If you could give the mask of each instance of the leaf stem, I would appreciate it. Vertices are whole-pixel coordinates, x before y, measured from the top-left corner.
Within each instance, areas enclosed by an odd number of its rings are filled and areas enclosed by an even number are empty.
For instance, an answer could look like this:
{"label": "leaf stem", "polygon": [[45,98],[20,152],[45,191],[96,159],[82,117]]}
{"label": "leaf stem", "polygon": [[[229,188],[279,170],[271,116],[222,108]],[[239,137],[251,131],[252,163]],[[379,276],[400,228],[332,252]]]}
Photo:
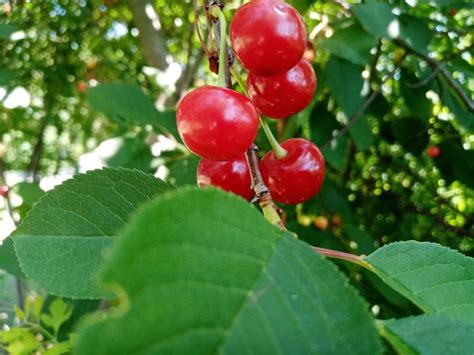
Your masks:
{"label": "leaf stem", "polygon": [[311,247],[314,251],[326,257],[342,260],[351,262],[361,266],[373,272],[375,272],[374,268],[368,262],[364,261],[362,256],[352,254],[334,250],[316,247]]}

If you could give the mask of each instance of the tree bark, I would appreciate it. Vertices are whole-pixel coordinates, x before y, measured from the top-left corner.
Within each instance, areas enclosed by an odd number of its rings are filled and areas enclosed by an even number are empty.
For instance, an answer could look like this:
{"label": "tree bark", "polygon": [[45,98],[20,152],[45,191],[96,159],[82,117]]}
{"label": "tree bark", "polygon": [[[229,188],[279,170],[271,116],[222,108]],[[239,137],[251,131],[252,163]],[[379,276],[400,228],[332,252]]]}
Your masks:
{"label": "tree bark", "polygon": [[131,9],[133,14],[133,18],[135,25],[139,31],[139,39],[144,51],[144,55],[148,65],[162,70],[166,69],[168,65],[167,60],[168,51],[166,46],[165,39],[161,32],[161,26],[158,15],[154,9],[152,0],[130,0]]}

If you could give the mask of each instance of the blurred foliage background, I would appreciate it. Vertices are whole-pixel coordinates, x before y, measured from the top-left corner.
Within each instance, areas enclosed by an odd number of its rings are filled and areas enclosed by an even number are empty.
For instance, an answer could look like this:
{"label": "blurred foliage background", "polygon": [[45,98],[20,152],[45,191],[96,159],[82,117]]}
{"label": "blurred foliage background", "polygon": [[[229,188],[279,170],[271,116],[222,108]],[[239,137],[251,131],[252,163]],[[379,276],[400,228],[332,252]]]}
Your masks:
{"label": "blurred foliage background", "polygon": [[[322,191],[307,203],[294,207],[282,206],[287,226],[310,244],[364,255],[386,243],[409,239],[438,242],[472,256],[474,252],[474,69],[473,65],[474,3],[462,0],[350,1],[291,0],[305,18],[309,39],[306,57],[312,62],[318,77],[317,93],[311,105],[304,111],[272,126],[280,140],[297,136],[310,138],[322,148],[327,164],[327,176]],[[179,98],[193,87],[216,82],[195,34],[192,1],[138,0],[123,1],[101,0],[0,1],[0,185],[7,184],[11,191],[8,199],[1,199],[0,239],[6,237],[20,220],[43,192],[76,173],[104,166],[121,166],[144,170],[179,185],[195,185],[196,158],[187,152],[177,136],[174,111]],[[406,314],[412,306],[372,276],[348,267],[346,271],[367,299],[377,306],[381,317]],[[226,1],[226,13],[229,20],[242,1]],[[270,148],[262,135],[256,140],[262,154]],[[439,157],[430,157],[426,151],[431,147],[439,147]],[[206,18],[201,14],[199,24],[206,34]],[[3,274],[1,284],[5,285],[11,281]]]}

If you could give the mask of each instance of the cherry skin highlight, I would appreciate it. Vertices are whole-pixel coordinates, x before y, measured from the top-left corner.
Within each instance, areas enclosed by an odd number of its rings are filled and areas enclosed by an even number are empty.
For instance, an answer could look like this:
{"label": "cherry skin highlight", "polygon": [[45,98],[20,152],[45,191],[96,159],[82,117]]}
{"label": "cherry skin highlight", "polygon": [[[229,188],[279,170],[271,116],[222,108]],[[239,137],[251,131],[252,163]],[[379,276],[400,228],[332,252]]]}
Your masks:
{"label": "cherry skin highlight", "polygon": [[286,140],[281,145],[287,152],[287,156],[281,159],[277,159],[272,150],[264,156],[260,164],[260,169],[265,183],[269,189],[273,199],[278,202],[288,204],[297,204],[306,201],[316,194],[320,189],[324,180],[325,170],[325,162],[321,153],[315,144],[307,140],[299,138]]}
{"label": "cherry skin highlight", "polygon": [[234,52],[244,67],[249,71],[259,75],[273,75],[285,72],[295,66],[303,56],[306,46],[306,30],[300,14],[290,5],[279,0],[254,0],[245,4],[237,10],[230,25],[230,39]]}
{"label": "cherry skin highlight", "polygon": [[199,187],[212,186],[217,187],[240,196],[249,201],[254,197],[254,193],[251,187],[251,179],[249,170],[245,156],[242,156],[236,159],[228,161],[212,161],[204,159],[201,159],[198,165],[197,174],[197,180]]}
{"label": "cherry skin highlight", "polygon": [[235,159],[243,155],[252,143],[256,136],[258,128],[258,115],[252,103],[247,97],[229,89],[213,86],[205,86],[194,90],[185,96],[178,105],[177,112],[177,125],[178,131],[183,141],[190,151],[205,159],[218,161]]}
{"label": "cherry skin highlight", "polygon": [[285,73],[272,76],[260,76],[250,73],[248,77],[248,94],[259,112],[272,118],[286,118],[303,110],[311,101],[315,92],[317,83],[315,73],[310,63],[302,58],[297,65]]}

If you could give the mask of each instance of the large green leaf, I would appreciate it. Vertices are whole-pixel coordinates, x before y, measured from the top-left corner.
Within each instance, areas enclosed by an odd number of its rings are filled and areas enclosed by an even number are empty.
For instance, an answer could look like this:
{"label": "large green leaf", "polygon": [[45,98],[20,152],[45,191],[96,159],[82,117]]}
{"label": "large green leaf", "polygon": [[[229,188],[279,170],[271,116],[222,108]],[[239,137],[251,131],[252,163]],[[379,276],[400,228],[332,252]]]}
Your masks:
{"label": "large green leaf", "polygon": [[443,95],[442,99],[444,104],[448,107],[459,123],[461,125],[470,132],[474,132],[474,115],[468,111],[468,110],[457,94],[448,86],[444,80],[442,80],[443,84]]}
{"label": "large green leaf", "polygon": [[377,39],[364,30],[358,25],[352,25],[345,28],[336,30],[335,34],[331,37],[322,41],[321,43],[321,47],[329,51],[333,54],[359,65],[365,65],[369,63],[371,59],[370,50],[372,48],[377,44]]}
{"label": "large green leaf", "polygon": [[0,269],[3,269],[9,273],[21,277],[25,277],[19,265],[11,238],[6,238],[0,246]]}
{"label": "large green leaf", "polygon": [[134,170],[109,168],[90,172],[84,175],[79,175],[47,193],[34,207],[14,233],[13,239],[20,264],[26,276],[50,294],[74,298],[98,298],[109,294],[96,286],[94,276],[101,261],[105,250],[111,243],[119,230],[125,226],[131,216],[142,203],[173,187],[150,175]]}
{"label": "large green leaf", "polygon": [[381,333],[400,354],[418,353],[424,355],[446,354],[469,355],[474,354],[474,343],[473,339],[474,331],[474,323],[439,315],[424,315],[420,316],[395,320],[385,321],[381,323],[382,328]]}
{"label": "large green leaf", "polygon": [[364,101],[366,94],[364,91],[364,82],[362,75],[363,67],[354,64],[344,59],[332,55],[327,65],[325,72],[325,78],[334,98],[348,117],[352,115],[360,108]]}
{"label": "large green leaf", "polygon": [[465,150],[462,145],[462,142],[458,139],[454,139],[442,142],[439,146],[441,153],[439,157],[433,160],[434,162],[442,174],[444,178],[449,184],[456,180],[461,182],[474,189],[474,179],[472,178],[474,175],[474,150]]}
{"label": "large green leaf", "polygon": [[373,141],[372,127],[367,116],[362,116],[350,127],[349,131],[350,135],[354,142],[357,149],[362,150],[368,149],[372,145]]}
{"label": "large green leaf", "polygon": [[390,244],[376,251],[367,257],[366,261],[374,267],[376,272],[385,282],[410,300],[428,314],[443,314],[474,321],[474,263],[474,259],[466,256],[456,251],[437,244],[409,241]]}
{"label": "large green leaf", "polygon": [[10,37],[14,32],[18,31],[18,27],[12,24],[0,24],[0,40],[6,40],[10,39]]}
{"label": "large green leaf", "polygon": [[174,354],[228,354],[251,353],[270,354],[275,353],[376,354],[381,352],[367,306],[332,264],[316,254],[304,243],[270,225],[254,208],[242,199],[214,189],[199,190],[187,189],[160,197],[139,214],[125,231],[113,250],[102,280],[119,291],[123,307],[84,327],[77,341],[77,354],[153,353]]}
{"label": "large green leaf", "polygon": [[406,41],[409,46],[415,49],[420,52],[428,53],[428,47],[431,41],[432,36],[432,32],[429,28],[427,24],[421,20],[412,16],[402,15],[399,19],[400,31],[398,37]]}
{"label": "large green leaf", "polygon": [[399,25],[397,17],[392,12],[392,8],[387,4],[380,2],[369,2],[371,3],[360,4],[353,6],[354,13],[361,24],[368,32],[377,37],[397,37],[399,33]]}
{"label": "large green leaf", "polygon": [[298,10],[301,14],[305,14],[308,9],[314,2],[314,0],[289,0],[288,2]]}
{"label": "large green leaf", "polygon": [[159,112],[155,107],[151,99],[146,96],[138,86],[126,84],[108,83],[96,86],[88,89],[86,93],[88,99],[92,107],[108,116],[115,121],[122,124],[144,126],[148,124],[165,133],[170,133],[177,137],[175,118],[175,112]]}

